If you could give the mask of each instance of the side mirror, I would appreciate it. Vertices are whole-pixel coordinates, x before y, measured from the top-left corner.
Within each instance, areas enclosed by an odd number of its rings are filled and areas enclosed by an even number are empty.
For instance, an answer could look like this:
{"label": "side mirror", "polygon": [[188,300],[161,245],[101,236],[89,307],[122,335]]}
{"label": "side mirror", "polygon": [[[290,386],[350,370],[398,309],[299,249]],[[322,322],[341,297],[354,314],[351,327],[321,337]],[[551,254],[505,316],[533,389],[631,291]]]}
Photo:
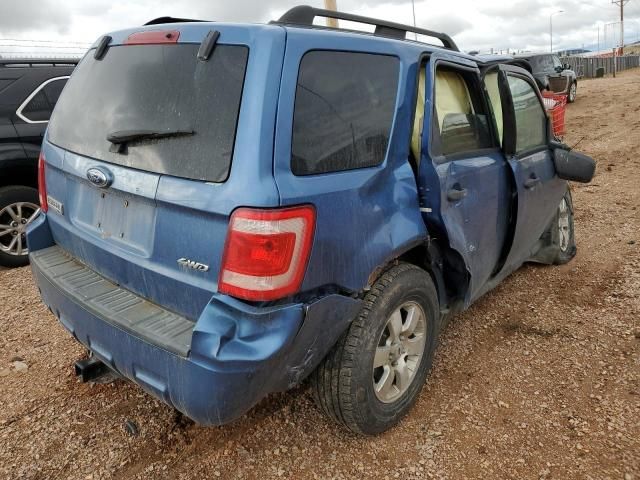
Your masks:
{"label": "side mirror", "polygon": [[571,69],[571,65],[567,64],[563,64],[563,70],[569,70]]}
{"label": "side mirror", "polygon": [[595,173],[596,163],[594,159],[584,154],[572,150],[568,150],[561,148],[554,149],[554,161],[556,172],[559,178],[566,180],[584,183],[589,183],[592,179]]}

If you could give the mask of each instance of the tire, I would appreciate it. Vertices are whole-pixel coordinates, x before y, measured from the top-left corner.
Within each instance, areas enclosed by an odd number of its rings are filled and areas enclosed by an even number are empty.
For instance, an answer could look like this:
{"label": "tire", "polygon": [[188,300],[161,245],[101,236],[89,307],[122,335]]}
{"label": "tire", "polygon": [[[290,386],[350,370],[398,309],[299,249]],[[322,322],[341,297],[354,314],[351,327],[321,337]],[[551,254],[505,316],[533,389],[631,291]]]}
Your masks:
{"label": "tire", "polygon": [[20,267],[28,264],[28,252],[26,244],[25,231],[27,225],[36,218],[39,211],[38,191],[34,188],[23,186],[0,187],[0,266],[9,267]]}
{"label": "tire", "polygon": [[574,258],[577,252],[575,241],[575,233],[573,207],[571,193],[568,188],[558,207],[550,228],[550,237],[552,246],[555,254],[552,262],[557,265],[567,263]]}
{"label": "tire", "polygon": [[570,85],[567,94],[567,102],[570,103],[574,103],[576,99],[577,95],[577,82],[574,80]]}
{"label": "tire", "polygon": [[[407,413],[416,401],[430,370],[437,341],[439,310],[438,298],[433,282],[427,272],[413,265],[402,263],[391,268],[378,279],[367,294],[360,313],[320,365],[311,376],[312,391],[317,404],[324,413],[353,432],[362,435],[375,435],[392,427]],[[374,369],[374,361],[381,365]],[[406,335],[397,335],[398,330]]]}

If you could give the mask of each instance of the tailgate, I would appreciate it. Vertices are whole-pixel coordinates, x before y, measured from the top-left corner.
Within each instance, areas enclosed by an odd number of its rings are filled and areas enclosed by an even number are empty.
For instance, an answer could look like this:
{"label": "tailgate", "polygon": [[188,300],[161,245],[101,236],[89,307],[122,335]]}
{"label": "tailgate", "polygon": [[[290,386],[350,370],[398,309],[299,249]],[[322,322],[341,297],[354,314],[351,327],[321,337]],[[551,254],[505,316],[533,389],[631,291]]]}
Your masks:
{"label": "tailgate", "polygon": [[[112,45],[101,60],[94,59],[91,50],[76,69],[55,109],[44,146],[47,192],[50,199],[48,216],[55,242],[83,263],[116,284],[195,321],[215,291],[230,213],[238,206],[277,206],[279,200],[272,175],[273,124],[276,96],[267,92],[278,86],[285,33],[278,27],[214,26],[222,32],[219,42],[208,61],[197,60],[199,42],[164,45]],[[204,38],[212,25],[185,26],[181,36],[188,39]],[[263,53],[250,63],[249,50]],[[249,75],[260,79],[250,83]]]}

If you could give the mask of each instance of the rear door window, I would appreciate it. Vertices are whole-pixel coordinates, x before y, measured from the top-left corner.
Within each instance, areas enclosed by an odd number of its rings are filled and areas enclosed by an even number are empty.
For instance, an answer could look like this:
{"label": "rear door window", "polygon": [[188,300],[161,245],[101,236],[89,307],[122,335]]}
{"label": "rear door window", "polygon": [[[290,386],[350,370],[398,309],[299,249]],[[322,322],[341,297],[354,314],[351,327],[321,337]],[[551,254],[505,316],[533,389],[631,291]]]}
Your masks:
{"label": "rear door window", "polygon": [[[81,155],[132,168],[184,178],[221,183],[227,179],[231,164],[249,49],[245,46],[217,45],[211,58],[205,62],[197,59],[198,44],[172,44],[168,45],[136,45],[111,47],[102,60],[96,60],[91,53],[78,65],[61,96],[49,126],[49,140],[55,145]],[[114,145],[114,137],[127,138],[127,134],[137,134],[141,132],[157,132],[156,138],[141,138]]]}
{"label": "rear door window", "polygon": [[374,54],[331,51],[313,51],[306,54],[301,61],[297,84],[293,123],[291,168],[295,175],[307,175],[369,167],[381,164],[385,158],[395,110],[399,77],[399,61],[396,57]]}
{"label": "rear door window", "polygon": [[30,96],[24,105],[19,108],[17,112],[18,116],[28,123],[40,123],[49,121],[52,112],[67,81],[68,77],[61,77],[48,80],[39,86]]}

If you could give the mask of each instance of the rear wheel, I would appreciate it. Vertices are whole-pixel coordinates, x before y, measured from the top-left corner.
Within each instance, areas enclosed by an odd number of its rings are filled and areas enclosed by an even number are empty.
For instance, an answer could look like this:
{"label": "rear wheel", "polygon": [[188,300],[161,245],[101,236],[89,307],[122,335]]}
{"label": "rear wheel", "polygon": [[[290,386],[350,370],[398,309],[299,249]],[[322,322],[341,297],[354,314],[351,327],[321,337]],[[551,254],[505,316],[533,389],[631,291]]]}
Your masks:
{"label": "rear wheel", "polygon": [[573,81],[570,86],[568,91],[567,100],[570,104],[571,103],[575,102],[577,94],[577,82]]}
{"label": "rear wheel", "polygon": [[38,191],[32,188],[23,186],[12,186],[0,188],[0,265],[7,267],[16,267],[28,265],[28,250],[26,242],[26,228],[40,213],[38,202]]}
{"label": "rear wheel", "polygon": [[356,433],[370,435],[381,433],[396,424],[414,404],[422,388],[431,365],[436,343],[439,313],[436,291],[430,277],[424,270],[410,264],[400,264],[387,271],[373,286],[365,298],[361,312],[312,376],[312,389],[317,403],[327,415]]}

